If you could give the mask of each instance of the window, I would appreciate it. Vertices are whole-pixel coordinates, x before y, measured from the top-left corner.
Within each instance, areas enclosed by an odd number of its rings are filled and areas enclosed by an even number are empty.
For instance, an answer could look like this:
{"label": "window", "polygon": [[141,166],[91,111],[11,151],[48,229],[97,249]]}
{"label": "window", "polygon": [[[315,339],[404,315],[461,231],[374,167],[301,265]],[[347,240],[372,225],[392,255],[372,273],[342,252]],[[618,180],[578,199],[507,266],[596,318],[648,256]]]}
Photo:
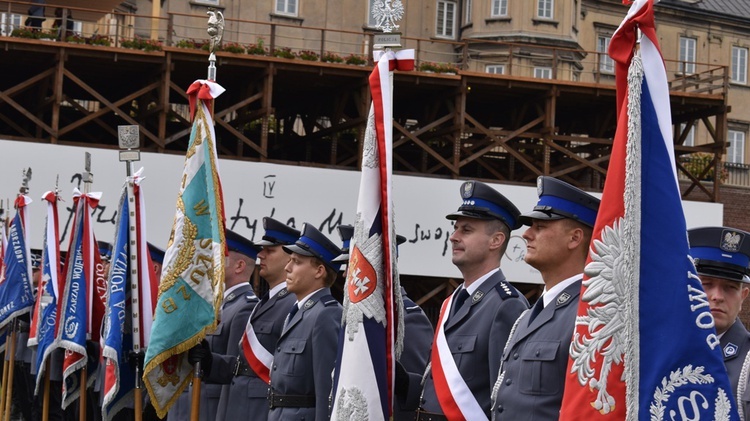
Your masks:
{"label": "window", "polygon": [[472,0],[465,0],[465,24],[470,24],[472,21]]}
{"label": "window", "polygon": [[553,0],[538,0],[537,7],[537,17],[547,19],[553,19]]}
{"label": "window", "polygon": [[21,26],[21,16],[17,14],[13,14],[9,15],[5,13],[0,14],[0,35],[5,36],[10,36],[13,30]]}
{"label": "window", "polygon": [[437,12],[436,35],[437,37],[454,38],[455,30],[455,19],[456,3],[451,1],[441,1],[443,0],[437,2]]}
{"label": "window", "polygon": [[493,17],[508,16],[508,0],[492,0],[492,5],[491,16]]}
{"label": "window", "polygon": [[537,78],[548,79],[552,79],[552,68],[550,67],[535,67],[534,70],[534,77]]}
{"label": "window", "polygon": [[485,67],[486,73],[497,74],[504,74],[504,70],[505,66],[503,65],[488,65]]}
{"label": "window", "polygon": [[745,132],[736,130],[728,130],[728,140],[729,144],[727,148],[727,157],[726,161],[732,163],[744,164],[745,135]]}
{"label": "window", "polygon": [[684,37],[680,37],[679,72],[689,74],[695,73],[696,47],[696,39]]}
{"label": "window", "polygon": [[298,12],[297,7],[297,0],[276,0],[276,13],[294,16],[297,16]]}
{"label": "window", "polygon": [[731,81],[735,83],[746,84],[747,80],[748,48],[732,47]]}
{"label": "window", "polygon": [[198,3],[209,4],[213,5],[217,5],[219,4],[219,0],[194,0]]}
{"label": "window", "polygon": [[[695,125],[691,126],[690,130],[685,139],[683,145],[686,146],[695,146]],[[679,134],[680,136],[685,129],[686,125],[685,123],[681,123],[679,127],[681,132]]]}
{"label": "window", "polygon": [[84,36],[82,28],[83,28],[82,22],[80,21],[74,21],[73,24],[73,32],[78,35],[80,36]]}
{"label": "window", "polygon": [[597,39],[597,52],[602,53],[599,56],[599,71],[603,73],[614,73],[614,61],[608,54],[608,50],[611,39],[610,36],[599,35]]}

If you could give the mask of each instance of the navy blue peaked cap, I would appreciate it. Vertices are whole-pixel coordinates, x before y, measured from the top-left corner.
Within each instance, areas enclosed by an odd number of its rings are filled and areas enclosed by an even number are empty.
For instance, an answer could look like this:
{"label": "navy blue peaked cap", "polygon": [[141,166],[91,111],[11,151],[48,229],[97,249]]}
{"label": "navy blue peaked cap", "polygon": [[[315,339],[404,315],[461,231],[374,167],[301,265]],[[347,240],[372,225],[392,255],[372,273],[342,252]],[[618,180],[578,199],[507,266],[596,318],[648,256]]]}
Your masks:
{"label": "navy blue peaked cap", "polygon": [[523,224],[531,225],[533,219],[546,220],[571,219],[593,228],[599,207],[600,200],[586,192],[563,181],[547,176],[540,176],[537,180],[537,191],[539,198],[538,202],[533,211],[522,215],[520,219]]}
{"label": "navy blue peaked cap", "polygon": [[465,217],[485,220],[498,219],[507,225],[511,231],[518,228],[522,225],[519,220],[520,212],[517,207],[498,191],[486,184],[479,181],[468,181],[463,183],[460,189],[460,193],[463,201],[457,212],[451,213],[445,217],[450,220],[455,220],[461,217]]}
{"label": "navy blue peaked cap", "polygon": [[149,242],[147,242],[149,252],[152,262],[162,264],[164,259],[165,254],[165,250],[162,249]]}
{"label": "navy blue peaked cap", "polygon": [[292,245],[284,246],[285,250],[290,253],[296,253],[303,256],[310,256],[318,258],[325,264],[337,272],[340,268],[340,264],[332,260],[341,254],[341,249],[312,225],[308,223],[304,223],[302,229],[302,236]]}
{"label": "navy blue peaked cap", "polygon": [[32,249],[34,248],[30,249],[30,260],[32,269],[38,269],[41,267],[42,257],[42,250],[40,249]]}
{"label": "navy blue peaked cap", "polygon": [[294,244],[301,235],[301,232],[279,221],[269,217],[264,217],[263,219],[264,235],[262,236],[262,240],[256,243],[257,246],[265,246],[288,245]]}
{"label": "navy blue peaked cap", "polygon": [[102,259],[108,262],[111,261],[113,247],[112,244],[104,241],[97,241],[97,243],[100,255]]}
{"label": "navy blue peaked cap", "polygon": [[351,225],[339,225],[337,229],[342,240],[343,244],[341,248],[341,254],[333,259],[332,261],[338,263],[344,263],[348,262],[349,256],[349,252],[351,239],[354,233],[354,227]]}
{"label": "navy blue peaked cap", "polygon": [[688,234],[690,246],[690,254],[694,260],[696,268],[699,274],[747,283],[750,283],[750,233],[730,227],[703,227],[688,230]]}
{"label": "navy blue peaked cap", "polygon": [[256,259],[260,248],[251,241],[240,235],[228,229],[225,232],[226,241],[228,249],[244,255],[252,259]]}

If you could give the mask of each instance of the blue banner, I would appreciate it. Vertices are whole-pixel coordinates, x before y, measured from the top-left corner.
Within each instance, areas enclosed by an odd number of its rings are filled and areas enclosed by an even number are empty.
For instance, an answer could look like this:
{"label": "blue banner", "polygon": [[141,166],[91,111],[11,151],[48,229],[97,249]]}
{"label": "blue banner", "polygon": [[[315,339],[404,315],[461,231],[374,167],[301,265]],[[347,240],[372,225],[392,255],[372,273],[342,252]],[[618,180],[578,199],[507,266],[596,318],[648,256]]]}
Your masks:
{"label": "blue banner", "polygon": [[4,326],[17,316],[30,311],[34,304],[34,298],[32,282],[30,274],[30,264],[24,229],[20,209],[11,223],[8,239],[8,244],[4,260],[5,264],[5,272],[3,277],[0,281],[0,327]]}

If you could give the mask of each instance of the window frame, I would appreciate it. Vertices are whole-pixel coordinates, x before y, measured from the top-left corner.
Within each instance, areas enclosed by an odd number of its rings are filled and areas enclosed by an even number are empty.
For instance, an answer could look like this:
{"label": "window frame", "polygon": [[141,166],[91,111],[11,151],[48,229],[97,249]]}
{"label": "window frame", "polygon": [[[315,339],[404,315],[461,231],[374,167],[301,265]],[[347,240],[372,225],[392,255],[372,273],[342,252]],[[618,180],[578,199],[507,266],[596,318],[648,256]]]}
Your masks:
{"label": "window frame", "polygon": [[491,11],[490,15],[492,18],[503,17],[508,17],[508,0],[491,0]]}
{"label": "window frame", "polygon": [[694,74],[696,70],[697,48],[697,39],[695,38],[684,36],[679,36],[679,68],[678,72],[682,74],[688,74],[686,75]]}
{"label": "window frame", "polygon": [[540,19],[545,19],[550,20],[554,19],[554,0],[537,0],[537,6],[536,17]]}
{"label": "window frame", "polygon": [[464,24],[468,25],[472,23],[473,0],[464,0],[464,8],[465,6],[464,15]]}
{"label": "window frame", "polygon": [[[729,129],[727,133],[727,141],[729,143],[726,154],[726,163],[745,164],[745,147],[747,136],[746,131],[733,129]],[[738,151],[738,147],[741,149]]]}
{"label": "window frame", "polygon": [[[504,75],[505,73],[505,64],[490,64],[485,66],[485,73],[492,74],[499,74]],[[495,68],[493,69],[498,69],[502,70],[499,72],[495,71],[491,71],[489,70]]]}
{"label": "window frame", "polygon": [[3,12],[0,16],[0,35],[5,36],[10,36],[14,29],[22,27],[21,15],[13,13],[9,14],[7,12]]}
{"label": "window frame", "polygon": [[[274,0],[275,4],[274,9],[276,14],[285,16],[289,16],[298,17],[299,15],[299,0]],[[289,11],[290,7],[290,3],[294,3],[294,11]],[[281,10],[279,6],[283,4],[283,10]]]}
{"label": "window frame", "polygon": [[[608,50],[611,40],[611,35],[601,34],[597,34],[596,48],[599,55],[599,64],[598,69],[599,73],[608,74],[615,74],[615,63],[613,59],[608,55]],[[604,40],[603,46],[602,44],[601,40]],[[601,52],[600,49],[604,49]]]}
{"label": "window frame", "polygon": [[[542,66],[535,66],[533,72],[533,74],[535,78],[544,79],[553,79],[553,76],[552,67]],[[548,78],[547,77],[543,75],[548,72],[549,74]]]}
{"label": "window frame", "polygon": [[[747,85],[748,67],[748,56],[750,52],[746,47],[734,46],[732,47],[731,70],[730,81],[733,83]],[[744,59],[742,63],[740,63],[740,59]],[[744,57],[740,57],[740,55],[744,55]],[[737,67],[743,67],[740,69]]]}
{"label": "window frame", "polygon": [[[436,7],[436,20],[435,35],[437,38],[450,39],[455,39],[456,33],[456,13],[458,5],[457,1],[447,0],[437,0]],[[441,17],[441,4],[443,7],[443,14],[442,21],[443,33],[439,32]],[[448,6],[452,6],[452,16],[449,23],[448,20]],[[450,33],[446,32],[449,27]],[[447,24],[450,23],[450,28]]]}

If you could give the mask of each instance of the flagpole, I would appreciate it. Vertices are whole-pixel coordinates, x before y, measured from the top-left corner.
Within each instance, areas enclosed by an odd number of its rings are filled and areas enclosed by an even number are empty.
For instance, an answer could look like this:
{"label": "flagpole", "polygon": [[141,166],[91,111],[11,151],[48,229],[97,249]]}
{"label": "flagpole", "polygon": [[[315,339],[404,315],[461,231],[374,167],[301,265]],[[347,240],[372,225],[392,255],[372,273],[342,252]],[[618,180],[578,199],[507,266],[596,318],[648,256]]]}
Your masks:
{"label": "flagpole", "polygon": [[[79,403],[79,421],[86,421],[86,417],[87,413],[86,409],[87,387],[87,363],[81,368]],[[83,193],[86,194],[90,193],[91,187],[93,180],[93,175],[91,172],[91,154],[88,152],[85,153],[85,169],[82,175],[82,180],[84,185],[84,189]],[[84,212],[88,212],[88,209],[84,208]]]}
{"label": "flagpole", "polygon": [[42,414],[42,421],[48,421],[49,417],[49,408],[50,386],[50,372],[49,361],[45,362],[46,367],[45,371],[44,388]]}
{"label": "flagpole", "polygon": [[16,326],[17,318],[12,321],[11,329],[10,352],[8,362],[8,375],[5,392],[4,421],[10,421],[11,409],[11,400],[13,387],[15,351],[16,345]]}
{"label": "flagpole", "polygon": [[[209,15],[207,32],[210,38],[210,49],[209,62],[207,78],[210,81],[216,81],[216,77],[217,70],[215,66],[216,58],[215,51],[220,47],[223,35],[224,27],[224,18],[221,11],[217,11],[210,7],[206,15]],[[201,366],[199,361],[194,364],[194,370],[192,386],[192,396],[191,421],[199,421],[201,380]]]}
{"label": "flagpole", "polygon": [[140,311],[139,267],[138,252],[140,245],[144,239],[138,239],[137,218],[137,211],[135,201],[134,182],[132,175],[132,161],[140,161],[140,151],[133,148],[138,148],[140,144],[139,131],[139,125],[120,125],[118,129],[118,142],[121,149],[119,153],[119,161],[125,162],[127,182],[128,222],[129,244],[128,251],[131,303],[130,309],[131,321],[131,329],[133,345],[132,351],[134,356],[135,366],[134,409],[136,421],[142,421],[142,385],[140,367],[143,355],[142,351],[139,315]]}
{"label": "flagpole", "polygon": [[[7,387],[7,383],[9,367],[9,360],[4,358],[3,368],[2,385],[2,389],[3,393],[0,397],[0,417],[4,418],[4,410],[6,402],[5,397],[5,392]],[[9,353],[9,345],[11,338],[11,336],[6,335],[5,348],[5,354]]]}

